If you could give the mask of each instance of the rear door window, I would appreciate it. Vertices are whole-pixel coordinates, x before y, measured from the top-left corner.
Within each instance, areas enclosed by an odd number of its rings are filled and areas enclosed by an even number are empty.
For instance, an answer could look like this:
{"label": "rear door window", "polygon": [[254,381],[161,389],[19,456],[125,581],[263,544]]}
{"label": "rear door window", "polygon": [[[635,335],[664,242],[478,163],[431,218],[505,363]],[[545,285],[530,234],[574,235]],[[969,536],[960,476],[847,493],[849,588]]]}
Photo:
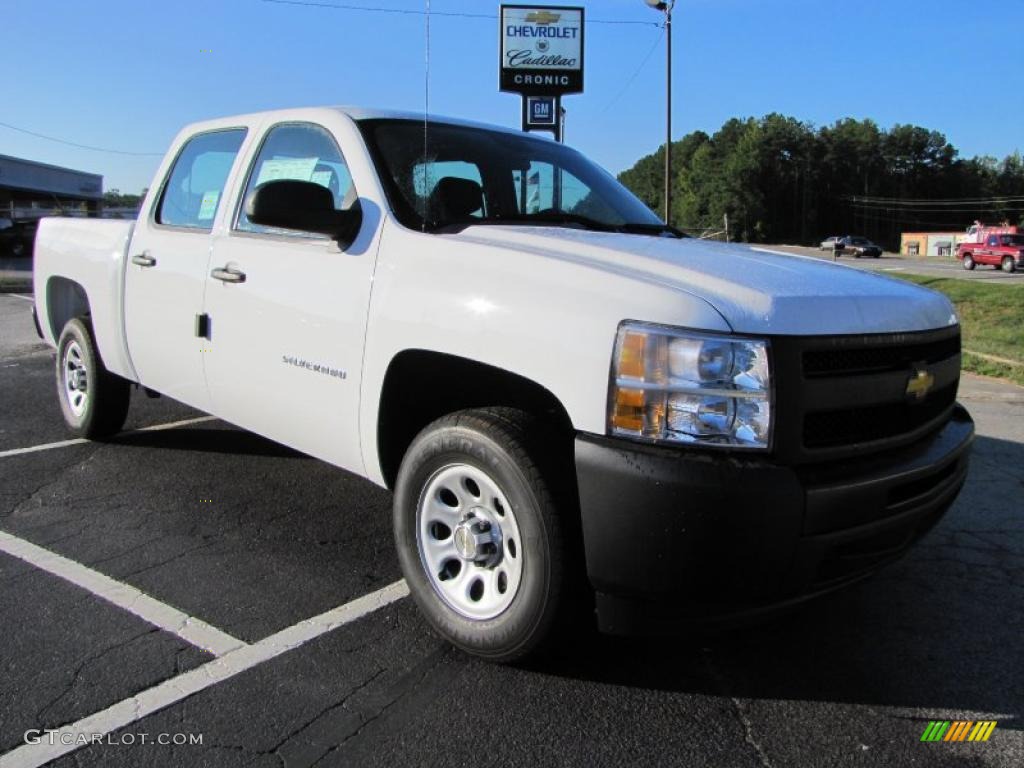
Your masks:
{"label": "rear door window", "polygon": [[177,157],[162,191],[156,217],[157,224],[204,230],[210,230],[223,195],[225,183],[246,134],[245,129],[232,129],[199,134],[188,140]]}

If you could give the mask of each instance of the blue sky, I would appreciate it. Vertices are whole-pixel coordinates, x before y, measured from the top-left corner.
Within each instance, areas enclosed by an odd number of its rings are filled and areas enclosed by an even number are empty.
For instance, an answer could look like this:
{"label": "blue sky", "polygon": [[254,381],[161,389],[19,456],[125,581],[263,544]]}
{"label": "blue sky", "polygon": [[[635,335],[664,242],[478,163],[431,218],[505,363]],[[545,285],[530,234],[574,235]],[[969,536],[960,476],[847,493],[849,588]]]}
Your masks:
{"label": "blue sky", "polygon": [[[341,103],[420,110],[423,104],[424,18],[418,15],[388,14],[275,4],[261,0],[103,0],[96,2],[5,0],[0,31],[0,70],[4,76],[0,122],[83,144],[159,154],[183,124],[198,119],[263,109]],[[988,154],[999,157],[1024,148],[1024,101],[1020,96],[1024,3],[1020,0],[866,0],[839,3],[826,0],[678,0],[674,20],[674,138],[697,128],[714,132],[727,118],[779,112],[819,125],[844,117],[872,118],[884,126],[910,122],[944,132],[963,155]],[[664,133],[664,42],[658,14],[638,0],[583,1],[589,18],[649,23],[587,25],[586,93],[567,98],[567,141],[616,173],[662,144]],[[431,111],[508,125],[519,125],[519,97],[497,92],[497,20],[434,16],[431,21]],[[133,193],[148,185],[159,158],[122,156],[69,147],[0,128],[0,152],[104,174],[106,187]],[[495,14],[499,3],[488,0],[431,0],[432,11]],[[316,0],[399,10],[423,10],[426,0]]]}

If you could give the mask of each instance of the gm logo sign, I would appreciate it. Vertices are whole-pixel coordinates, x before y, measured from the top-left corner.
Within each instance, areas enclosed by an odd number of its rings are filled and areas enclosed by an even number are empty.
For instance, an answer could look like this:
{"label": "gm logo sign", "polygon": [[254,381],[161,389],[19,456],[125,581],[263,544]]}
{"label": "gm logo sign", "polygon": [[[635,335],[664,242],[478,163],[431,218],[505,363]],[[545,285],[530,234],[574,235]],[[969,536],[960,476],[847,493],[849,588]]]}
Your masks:
{"label": "gm logo sign", "polygon": [[550,128],[556,126],[558,106],[556,97],[550,96],[530,96],[526,97],[527,128],[540,127]]}

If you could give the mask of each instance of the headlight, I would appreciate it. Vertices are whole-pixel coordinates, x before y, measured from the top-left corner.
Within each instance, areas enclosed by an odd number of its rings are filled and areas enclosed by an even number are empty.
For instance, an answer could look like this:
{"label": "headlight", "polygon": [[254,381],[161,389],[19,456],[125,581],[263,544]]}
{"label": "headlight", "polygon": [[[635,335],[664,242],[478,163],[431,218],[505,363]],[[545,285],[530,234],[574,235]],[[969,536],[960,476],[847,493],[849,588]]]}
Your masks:
{"label": "headlight", "polygon": [[616,341],[610,390],[609,433],[658,441],[765,449],[770,448],[772,432],[772,405],[768,341],[707,334],[666,327],[627,322],[620,326]]}

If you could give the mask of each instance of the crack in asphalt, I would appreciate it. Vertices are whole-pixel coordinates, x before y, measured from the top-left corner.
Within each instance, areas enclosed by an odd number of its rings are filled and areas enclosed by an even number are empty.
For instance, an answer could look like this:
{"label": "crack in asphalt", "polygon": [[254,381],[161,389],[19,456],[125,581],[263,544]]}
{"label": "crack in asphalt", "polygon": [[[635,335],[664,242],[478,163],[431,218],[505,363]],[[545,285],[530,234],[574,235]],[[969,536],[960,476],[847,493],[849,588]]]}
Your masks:
{"label": "crack in asphalt", "polygon": [[278,757],[283,767],[287,764],[280,750],[291,741],[310,728],[318,721],[330,713],[345,706],[349,700],[367,687],[387,671],[383,668],[378,668],[372,675],[363,682],[350,690],[345,696],[338,701],[322,709],[312,717],[298,727],[294,729],[269,749],[260,753]]}
{"label": "crack in asphalt", "polygon": [[761,764],[765,768],[772,768],[772,763],[765,751],[759,742],[755,737],[753,724],[746,714],[741,701],[738,697],[733,696],[729,698],[733,706],[733,711],[737,719],[740,723],[744,732],[744,741],[752,747]]}
{"label": "crack in asphalt", "polygon": [[[88,456],[64,466],[58,470],[47,480],[30,492],[21,502],[17,502],[5,517],[11,518],[20,516],[26,506],[32,502],[47,489],[66,481],[65,476],[69,473],[79,471],[95,459],[105,446],[100,443],[86,443],[95,448]],[[83,496],[72,499],[72,506],[77,510],[81,501],[89,501],[91,497]],[[110,496],[118,494],[108,494],[105,496]],[[40,508],[44,505],[40,503]]]}
{"label": "crack in asphalt", "polygon": [[196,546],[188,548],[166,559],[123,574],[120,576],[119,580],[123,581],[127,579],[167,565],[183,558],[198,551],[212,547],[220,542],[216,539]]}
{"label": "crack in asphalt", "polygon": [[357,713],[364,720],[359,726],[340,741],[325,752],[310,765],[320,765],[327,757],[341,749],[350,741],[358,736],[370,725],[384,716],[387,711],[417,688],[433,670],[437,668],[451,651],[451,646],[444,645],[430,654],[409,673],[401,677],[389,691],[392,695],[368,717],[361,713]]}
{"label": "crack in asphalt", "polygon": [[107,647],[83,659],[77,666],[70,681],[59,694],[36,712],[35,719],[36,723],[45,723],[44,714],[69,694],[76,686],[86,666],[97,661],[109,653],[121,649],[142,638],[162,631],[155,627],[138,633],[127,639]]}
{"label": "crack in asphalt", "polygon": [[65,473],[72,471],[88,462],[103,446],[97,443],[87,443],[83,445],[94,446],[95,450],[87,456],[70,462],[47,473],[47,479],[25,495],[21,493],[22,498],[13,504],[4,516],[6,518],[12,517],[21,512],[23,507],[34,499],[46,489],[63,481]]}
{"label": "crack in asphalt", "polygon": [[703,656],[711,678],[716,682],[721,693],[719,695],[730,702],[732,711],[744,734],[744,742],[750,746],[759,762],[763,768],[773,768],[773,764],[759,741],[756,737],[753,723],[747,715],[741,699],[728,693],[730,689],[726,673],[719,668],[713,656],[709,653]]}

